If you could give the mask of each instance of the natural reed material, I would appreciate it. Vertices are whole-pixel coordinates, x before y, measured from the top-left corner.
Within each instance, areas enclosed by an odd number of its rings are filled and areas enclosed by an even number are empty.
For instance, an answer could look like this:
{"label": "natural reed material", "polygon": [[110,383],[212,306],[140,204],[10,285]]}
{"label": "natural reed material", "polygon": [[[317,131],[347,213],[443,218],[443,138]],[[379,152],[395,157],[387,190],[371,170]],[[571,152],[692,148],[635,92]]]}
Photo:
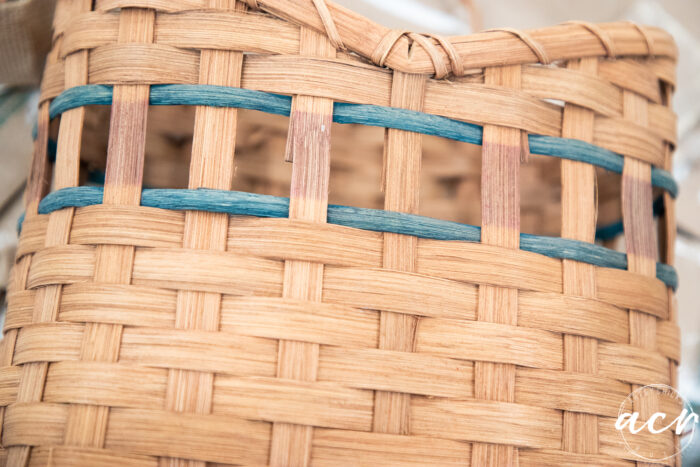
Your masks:
{"label": "natural reed material", "polygon": [[[332,121],[340,123],[353,123],[399,129],[437,136],[474,144],[482,144],[482,130],[479,125],[399,108],[335,103]],[[158,85],[151,88],[150,105],[203,105],[245,108],[283,115],[290,115],[292,101],[284,96],[248,91],[242,89],[206,86]],[[528,135],[529,149],[531,153],[564,158],[589,163],[613,172],[622,173],[623,156],[581,140],[557,138],[539,135]],[[112,103],[112,91],[108,86],[72,88],[59,96],[53,103],[50,115],[54,117],[69,109],[85,105],[107,105]],[[677,185],[669,172],[652,166],[652,184],[669,191],[674,197],[677,193]]]}
{"label": "natural reed material", "polygon": [[[592,166],[575,161],[562,160],[562,236],[592,243],[595,239],[596,207],[595,171]],[[594,442],[598,437],[598,419],[594,414],[566,411],[563,415],[563,430],[562,447],[565,451],[588,454],[598,454],[598,443]],[[593,374],[597,373],[597,340],[585,336],[564,335],[564,368],[571,372]],[[563,291],[569,295],[592,298],[596,297],[596,280],[594,267],[580,262],[564,260],[562,265],[563,269]],[[564,112],[564,119],[562,125],[563,136],[591,142],[595,115],[589,109],[567,103]],[[570,61],[567,67],[596,76],[598,71],[598,60],[586,58],[578,61]]]}
{"label": "natural reed material", "polygon": [[[677,278],[671,266],[676,185],[670,174],[676,120],[668,106],[674,82],[675,45],[663,30],[626,23],[596,25],[577,22],[534,31],[500,30],[449,38],[388,30],[326,0],[102,0],[87,2],[60,1],[41,95],[35,150],[0,356],[3,455],[9,465],[383,465],[628,465],[636,459],[613,426],[621,403],[633,388],[654,383],[675,384],[680,334],[672,301]],[[626,252],[594,243],[596,229],[621,216]],[[642,441],[662,451],[674,450],[678,438],[644,435]],[[633,402],[646,417],[659,403],[653,395]],[[104,187],[80,186],[86,175],[104,171]],[[651,200],[661,197],[664,207],[657,234]],[[110,129],[100,124],[109,111]]]}
{"label": "natural reed material", "polygon": [[[329,223],[360,229],[414,236],[419,238],[454,241],[478,242],[481,237],[481,229],[475,226],[389,211],[329,205],[327,214]],[[264,217],[289,217],[289,199],[239,192],[207,190],[169,190],[145,189],[142,194],[141,206],[173,210],[192,210]],[[146,236],[131,224],[139,219],[138,213],[125,210],[106,212],[95,210],[79,211],[80,221],[96,216],[100,217],[99,226],[89,222],[74,223],[74,229],[71,234],[77,243],[81,237],[92,239],[103,235],[105,240],[113,236],[112,242],[117,243],[127,235],[136,246],[171,246],[181,239],[183,230],[177,217],[171,213],[155,212],[150,214],[160,221]],[[570,259],[599,266],[622,269],[627,268],[627,259],[625,254],[597,245],[568,239],[520,234],[520,249],[560,259]],[[84,207],[102,204],[103,189],[95,187],[81,187],[76,189],[65,189],[48,195],[39,206],[39,214],[45,214],[68,207]],[[45,223],[41,217],[27,221],[26,232],[22,221],[20,230],[25,232],[20,254],[33,253],[41,247],[45,234]],[[674,269],[663,263],[656,263],[656,274],[658,278],[672,288],[677,287],[677,277]],[[328,261],[331,257],[316,251]]]}
{"label": "natural reed material", "polygon": [[[203,106],[196,109],[193,146],[188,188],[193,189],[201,188],[226,189],[230,187],[233,179],[237,110]],[[192,371],[188,369],[169,369],[165,405],[167,409],[176,412],[211,413],[214,372]],[[213,331],[219,328],[221,295],[216,293],[184,290],[178,293],[174,328]],[[220,251],[225,250],[229,215],[218,213],[192,211],[185,214],[182,248]],[[206,50],[201,53],[199,82],[203,84],[235,87],[240,85],[243,56],[241,52]],[[226,1],[212,1],[209,6],[232,11],[245,11],[246,7],[234,0]],[[184,461],[161,459],[161,465],[175,465],[184,463]],[[188,465],[205,467],[206,462],[187,462]]]}
{"label": "natural reed material", "polygon": [[[330,143],[333,102],[328,98],[299,94],[293,97],[289,125],[289,132],[285,159],[293,164],[290,188],[289,218],[318,223],[326,223],[330,169]],[[288,423],[283,419],[272,425],[270,452],[270,465],[307,465],[310,461],[313,436],[313,425]],[[316,343],[293,340],[279,340],[276,377],[312,382],[317,380],[320,346]],[[288,260],[284,262],[284,275],[282,297],[306,301],[313,303],[322,301],[322,287],[324,264],[310,261]],[[299,56],[333,58],[336,53],[330,39],[308,28],[301,27]]]}

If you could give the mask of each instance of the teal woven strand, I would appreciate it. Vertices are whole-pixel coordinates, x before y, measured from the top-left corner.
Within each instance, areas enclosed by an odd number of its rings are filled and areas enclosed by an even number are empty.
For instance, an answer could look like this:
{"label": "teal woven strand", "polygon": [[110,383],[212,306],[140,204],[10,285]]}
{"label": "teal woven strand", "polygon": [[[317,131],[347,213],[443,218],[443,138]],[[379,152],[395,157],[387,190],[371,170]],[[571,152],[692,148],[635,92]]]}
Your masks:
{"label": "teal woven strand", "polygon": [[[483,130],[481,126],[444,117],[410,110],[375,105],[340,103],[335,103],[333,121],[342,124],[350,123],[411,131],[474,144],[481,145]],[[289,116],[291,108],[291,97],[247,89],[209,85],[172,85],[151,85],[150,105],[195,105],[242,108]],[[528,135],[530,153],[579,161],[597,166],[616,173],[622,173],[624,157],[608,150],[580,140],[538,135]],[[112,87],[103,85],[86,85],[71,88],[60,94],[50,105],[50,117],[54,118],[69,109],[87,105],[110,105],[112,100]],[[678,187],[670,172],[652,166],[651,184],[669,192],[675,199]]]}
{"label": "teal woven strand", "polygon": [[[602,241],[611,240],[624,232],[624,227],[622,219],[596,229],[595,238]],[[655,218],[662,216],[665,212],[664,200],[663,196],[658,196],[653,204],[652,210]]]}
{"label": "teal woven strand", "polygon": [[[289,209],[289,198],[241,192],[204,189],[193,190],[173,189],[143,189],[141,201],[142,206],[173,210],[193,210],[271,218],[287,218]],[[328,223],[366,230],[395,233],[435,240],[479,242],[481,235],[480,227],[416,215],[381,210],[334,205],[328,205]],[[627,256],[623,253],[608,249],[602,246],[574,240],[520,233],[520,249],[559,259],[569,259],[599,266],[620,269],[627,269]],[[61,189],[46,196],[39,205],[39,214],[46,214],[68,207],[83,207],[102,203],[103,187],[74,187]],[[656,268],[657,278],[675,290],[679,282],[674,267],[658,262]],[[17,229],[21,230],[21,219]]]}

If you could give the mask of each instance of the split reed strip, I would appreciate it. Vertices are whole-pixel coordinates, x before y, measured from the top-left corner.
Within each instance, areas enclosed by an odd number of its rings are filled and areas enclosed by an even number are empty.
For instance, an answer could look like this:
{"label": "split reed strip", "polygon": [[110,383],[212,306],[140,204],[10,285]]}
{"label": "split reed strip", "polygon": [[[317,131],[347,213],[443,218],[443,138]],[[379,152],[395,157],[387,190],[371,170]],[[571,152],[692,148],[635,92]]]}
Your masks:
{"label": "split reed strip", "polygon": [[[47,150],[49,138],[49,101],[39,104],[37,128],[37,138],[35,139],[29,177],[25,193],[25,206],[27,219],[35,219],[38,215],[38,204],[48,190],[51,176],[51,169],[47,155]],[[29,270],[34,256],[21,256],[16,260],[10,275],[9,291],[26,291],[28,287]],[[32,387],[35,383],[43,385],[45,378],[45,372],[32,372],[27,369],[27,376],[30,380],[23,384],[19,382],[15,400],[20,402],[24,400],[31,402],[37,400],[36,390]],[[3,367],[12,365],[19,328],[4,330],[4,335],[0,345],[0,361]],[[28,458],[28,448],[21,446],[9,447],[4,453],[7,460],[10,456],[19,463]],[[6,413],[6,407],[1,407],[0,412],[0,418],[3,422],[0,432],[0,438],[4,434]],[[59,57],[53,49],[47,58],[47,64],[55,63]],[[34,304],[36,300],[36,294],[32,299],[29,319],[30,323],[34,321]],[[43,240],[40,245],[45,245]],[[8,314],[10,306],[8,302]]]}
{"label": "split reed strip", "polygon": [[[38,207],[41,200],[49,191],[49,181],[51,177],[52,168],[49,163],[48,152],[50,117],[49,119],[50,101],[44,101],[39,106],[37,120],[37,136],[34,142],[30,171],[25,192],[25,197],[26,217],[29,218],[38,214]],[[51,53],[46,61],[50,64],[52,55]]]}
{"label": "split reed strip", "polygon": [[[562,237],[594,243],[597,215],[597,193],[595,167],[577,161],[561,160],[562,182]],[[598,454],[598,421],[595,415],[588,413],[565,411],[563,415],[562,449],[569,452],[585,454]],[[597,370],[597,339],[573,334],[564,334],[564,371],[595,374]],[[563,293],[567,295],[595,299],[596,295],[595,267],[589,264],[563,259]],[[567,102],[563,111],[562,136],[592,142],[595,117],[593,111]],[[569,62],[566,69],[575,70],[593,76],[598,76],[598,58],[584,58]]]}
{"label": "split reed strip", "polygon": [[[654,221],[652,211],[650,207],[653,203],[651,181],[651,165],[625,157],[622,178],[622,202],[623,222],[628,260],[628,270],[646,276],[654,275],[657,255],[657,241],[654,232]],[[633,310],[629,310],[630,326],[630,344],[649,351],[657,351],[656,333],[656,317]],[[623,91],[623,111],[624,117],[641,125],[647,125],[648,105],[646,99],[630,91]],[[643,419],[658,411],[659,398],[651,393],[645,392],[633,397],[634,410],[640,413]],[[646,466],[651,464],[637,461],[637,466]],[[639,389],[638,385],[633,385],[633,390]]]}
{"label": "split reed strip", "polygon": [[[80,148],[85,109],[84,108],[65,113],[61,120],[58,137],[61,147],[57,149],[57,159],[54,176],[54,190],[79,185]],[[17,396],[17,402],[37,402],[42,400],[49,362],[37,362],[24,365],[22,370],[23,375]],[[51,285],[36,292],[32,322],[49,322],[57,320],[58,310],[62,289],[62,285]],[[44,246],[49,247],[68,244],[74,209],[68,209],[50,214],[48,221]],[[88,74],[88,55],[84,52],[77,52],[65,58],[65,84],[70,87],[87,84]],[[24,465],[30,460],[31,446],[21,446],[8,449],[8,465]],[[91,9],[90,1],[79,1],[66,5],[74,15]],[[41,138],[37,138],[37,142],[48,143]]]}
{"label": "split reed strip", "polygon": [[[663,193],[664,211],[662,222],[659,222],[659,230],[661,254],[660,260],[665,263],[673,266],[675,262],[676,218],[676,212],[674,199],[667,193]],[[675,145],[667,142],[664,146],[664,170],[672,171],[673,165],[672,161],[673,151]],[[662,84],[663,102],[666,107],[670,109],[672,98],[672,87],[666,84]],[[669,304],[671,303],[672,291],[670,291]],[[649,124],[650,126],[655,124],[650,119]]]}
{"label": "split reed strip", "polygon": [[[26,290],[27,280],[30,264],[31,266],[31,256],[23,257],[16,261],[10,275],[10,280],[8,286],[8,290],[22,291]],[[6,368],[11,366],[13,362],[15,350],[19,329],[15,328],[14,329],[4,330],[4,334],[2,340],[0,340],[0,368]],[[2,439],[4,428],[4,420],[7,404],[3,404],[0,408],[0,420],[3,420],[2,426],[0,426],[0,439]],[[16,402],[20,383],[19,378],[16,383],[15,396],[11,399]],[[33,299],[31,305],[29,312],[30,317],[29,321],[31,322],[31,318],[33,306]],[[8,301],[6,316],[10,313],[9,296]],[[19,375],[21,376],[22,369],[18,367]],[[10,454],[5,449],[5,455]]]}
{"label": "split reed strip", "polygon": [[49,448],[43,447],[35,448],[32,458],[32,462],[36,465],[49,465],[52,467],[93,467],[97,466],[108,467],[157,467],[157,458],[147,456],[127,454],[121,453],[113,450],[84,447],[66,446],[53,446]]}
{"label": "split reed strip", "polygon": [[[60,444],[63,438],[65,430],[65,425],[68,409],[67,405],[59,404],[32,402],[34,403],[12,404],[7,408],[4,421],[7,431],[3,440],[3,444],[11,447],[8,457],[8,465],[24,467],[25,464],[10,463],[16,460],[11,456],[13,447],[19,445],[34,446],[47,445],[54,446]],[[36,427],[42,427],[38,431]]]}
{"label": "split reed strip", "polygon": [[[224,190],[230,190],[233,182],[237,119],[237,109],[200,106],[196,110],[188,189],[206,188]],[[165,409],[177,412],[210,413],[212,408],[214,372],[185,370],[173,368],[168,371]],[[175,327],[181,329],[198,329],[210,331],[219,331],[222,295],[218,293],[181,290],[177,295]],[[197,211],[186,211],[182,248],[226,251],[229,214]],[[243,57],[243,53],[223,50],[202,50],[200,56],[199,84],[205,84],[236,87],[240,86]],[[247,9],[245,3],[234,0],[209,0],[207,7],[215,9],[243,12]],[[160,458],[160,466],[187,465],[191,467],[206,467],[206,462],[193,460]]]}
{"label": "split reed strip", "polygon": [[[149,89],[148,85],[115,86],[112,108],[103,204],[139,205],[143,173]],[[71,408],[68,424],[66,443],[81,446],[104,447],[110,407],[98,405],[76,405]],[[97,245],[93,281],[114,284],[130,284],[135,247],[111,245]],[[82,360],[114,362],[118,360],[123,326],[116,324],[86,323],[80,356]],[[138,9],[126,9],[121,12],[118,39],[119,43],[144,42],[153,42],[154,11]]]}
{"label": "split reed strip", "polygon": [[[49,101],[39,104],[37,127],[37,138],[35,139],[29,177],[25,192],[25,200],[26,216],[31,219],[38,215],[38,206],[40,201],[49,189],[49,181],[51,177],[51,169],[47,155],[49,136]],[[32,402],[41,399],[41,393],[31,386],[37,384],[42,386],[45,379],[45,372],[33,370],[28,367],[26,375],[30,381],[18,384],[16,400]],[[32,257],[28,256],[19,258],[15,263],[10,278],[9,290],[26,290]],[[3,366],[12,364],[18,332],[17,328],[4,333],[0,357]],[[7,459],[19,462],[25,461],[29,454],[29,448],[24,446],[14,447],[10,446],[4,453]],[[53,49],[47,58],[47,63],[52,64],[58,62],[58,54]],[[6,408],[2,407],[0,411],[0,420],[3,420],[3,426],[0,430],[0,435],[4,435]],[[30,320],[34,321],[34,311]]]}
{"label": "split reed strip", "polygon": [[[418,214],[418,209],[420,172],[422,152],[422,134],[389,128],[385,130],[384,160],[383,174],[384,210]],[[410,433],[410,393],[375,391],[373,431],[377,432],[406,435]],[[381,311],[380,316],[378,345],[380,349],[407,352],[413,352],[416,345],[415,341],[419,317],[388,311]],[[405,272],[415,272],[417,263],[417,238],[388,232],[383,237],[382,267],[387,269]],[[393,75],[391,95],[391,106],[421,111],[423,106],[427,76],[410,74],[396,71]]]}
{"label": "split reed strip", "polygon": [[[59,131],[55,169],[55,189],[79,185],[79,175],[82,133],[85,117],[85,108],[80,109],[74,109],[62,115]],[[87,84],[88,76],[88,55],[86,50],[84,54],[76,52],[65,58],[66,72],[66,85],[70,87]],[[81,409],[78,405],[69,408],[65,437],[65,444],[81,444],[81,428],[75,424],[81,422]],[[61,244],[69,244],[69,238],[75,211],[74,207],[64,211],[65,218],[62,227],[64,240]],[[91,1],[84,0],[70,3],[75,15],[90,10],[92,6]],[[46,237],[47,241],[58,234],[50,229],[54,212],[49,219],[49,226]],[[62,297],[63,291],[61,287],[58,301]],[[74,112],[74,110],[81,110],[81,112]]]}
{"label": "split reed strip", "polygon": [[[37,119],[37,133],[34,142],[31,164],[25,194],[25,216],[30,218],[38,213],[38,206],[41,200],[50,190],[50,182],[52,174],[52,168],[49,163],[48,152],[48,145],[50,137],[50,101],[43,101],[39,103]],[[48,55],[46,61],[46,68],[65,69],[65,63],[59,58],[58,47],[60,40]],[[65,82],[65,71],[59,75],[61,80]],[[42,89],[44,78],[42,78]]]}
{"label": "split reed strip", "polygon": [[[290,192],[289,218],[321,223],[326,223],[329,190],[331,131],[333,103],[330,99],[297,94],[293,97],[285,159],[292,162],[292,176]],[[310,460],[313,436],[313,426],[274,422],[270,447],[270,466],[307,466]],[[280,340],[277,367],[277,377],[314,382],[317,378],[320,346],[314,343]],[[284,264],[283,297],[318,302],[322,301],[323,264],[288,259]],[[336,53],[328,38],[308,28],[301,28],[299,54],[307,56],[334,57]]]}
{"label": "split reed strip", "polygon": [[[522,147],[523,141],[527,144],[526,134],[512,128],[484,125],[481,188],[482,220],[481,243],[515,249],[519,248],[520,212],[520,168],[521,158],[528,149]],[[474,398],[494,401],[511,402],[515,401],[515,365],[489,362],[475,362],[474,375]],[[518,302],[518,289],[480,285],[477,314],[477,320],[517,326]],[[473,443],[471,465],[517,465],[517,448],[511,445]],[[521,65],[486,68],[484,72],[485,84],[518,89],[521,85]]]}
{"label": "split reed strip", "polygon": [[[660,247],[662,251],[660,260],[672,266],[675,264],[676,220],[676,209],[674,199],[666,193],[663,194],[664,208],[663,221],[659,223],[660,240]],[[667,291],[668,298],[669,322],[677,326],[678,320],[678,305],[673,291],[670,287]],[[672,387],[678,387],[678,359],[669,359],[669,380]],[[671,106],[672,98],[672,87],[667,84],[662,84],[662,103],[666,106]],[[671,171],[672,167],[673,144],[665,143],[665,169]],[[676,452],[680,452],[681,446],[681,438],[676,436],[675,443]],[[680,333],[675,343],[680,346]]]}

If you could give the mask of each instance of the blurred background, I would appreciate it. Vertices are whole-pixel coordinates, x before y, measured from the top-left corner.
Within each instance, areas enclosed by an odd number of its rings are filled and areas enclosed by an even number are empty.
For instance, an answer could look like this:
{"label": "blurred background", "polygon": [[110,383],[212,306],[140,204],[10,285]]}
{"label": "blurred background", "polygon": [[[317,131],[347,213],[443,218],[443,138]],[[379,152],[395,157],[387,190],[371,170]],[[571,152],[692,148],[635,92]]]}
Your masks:
{"label": "blurred background", "polygon": [[[678,116],[679,143],[674,156],[674,175],[680,186],[677,208],[678,226],[676,267],[680,277],[680,286],[677,293],[682,339],[682,360],[679,375],[680,393],[700,408],[700,238],[700,78],[700,0],[589,0],[583,1],[566,0],[334,0],[339,3],[389,27],[452,35],[461,35],[485,29],[505,26],[526,29],[548,26],[569,20],[604,22],[623,20],[662,27],[673,35],[679,47],[678,84],[674,99],[674,109]],[[38,99],[36,88],[41,76],[44,56],[49,46],[53,0],[0,0],[0,128],[0,302],[4,316],[4,296],[17,239],[16,222],[22,211],[22,195],[32,149],[31,130],[36,118],[35,110]],[[700,466],[700,442],[695,441],[684,453],[684,464]]]}

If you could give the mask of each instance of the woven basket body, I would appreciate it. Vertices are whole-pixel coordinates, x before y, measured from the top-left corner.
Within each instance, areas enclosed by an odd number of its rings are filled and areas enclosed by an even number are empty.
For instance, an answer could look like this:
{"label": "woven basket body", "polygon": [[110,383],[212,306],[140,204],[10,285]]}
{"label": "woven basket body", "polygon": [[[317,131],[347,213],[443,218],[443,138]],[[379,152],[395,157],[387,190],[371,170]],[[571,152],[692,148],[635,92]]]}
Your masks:
{"label": "woven basket body", "polygon": [[[674,182],[669,174],[676,122],[669,105],[674,82],[675,45],[665,31],[626,23],[572,23],[526,33],[507,29],[448,39],[388,30],[330,2],[303,0],[102,0],[57,2],[53,47],[43,79],[36,143],[0,356],[3,457],[9,465],[276,465],[627,465],[640,460],[614,427],[621,402],[635,389],[650,384],[675,385],[680,336],[673,306]],[[596,230],[621,216],[622,252],[596,241]],[[677,452],[680,440],[669,433],[641,438],[658,455]],[[649,393],[633,401],[644,419],[663,404]]]}

